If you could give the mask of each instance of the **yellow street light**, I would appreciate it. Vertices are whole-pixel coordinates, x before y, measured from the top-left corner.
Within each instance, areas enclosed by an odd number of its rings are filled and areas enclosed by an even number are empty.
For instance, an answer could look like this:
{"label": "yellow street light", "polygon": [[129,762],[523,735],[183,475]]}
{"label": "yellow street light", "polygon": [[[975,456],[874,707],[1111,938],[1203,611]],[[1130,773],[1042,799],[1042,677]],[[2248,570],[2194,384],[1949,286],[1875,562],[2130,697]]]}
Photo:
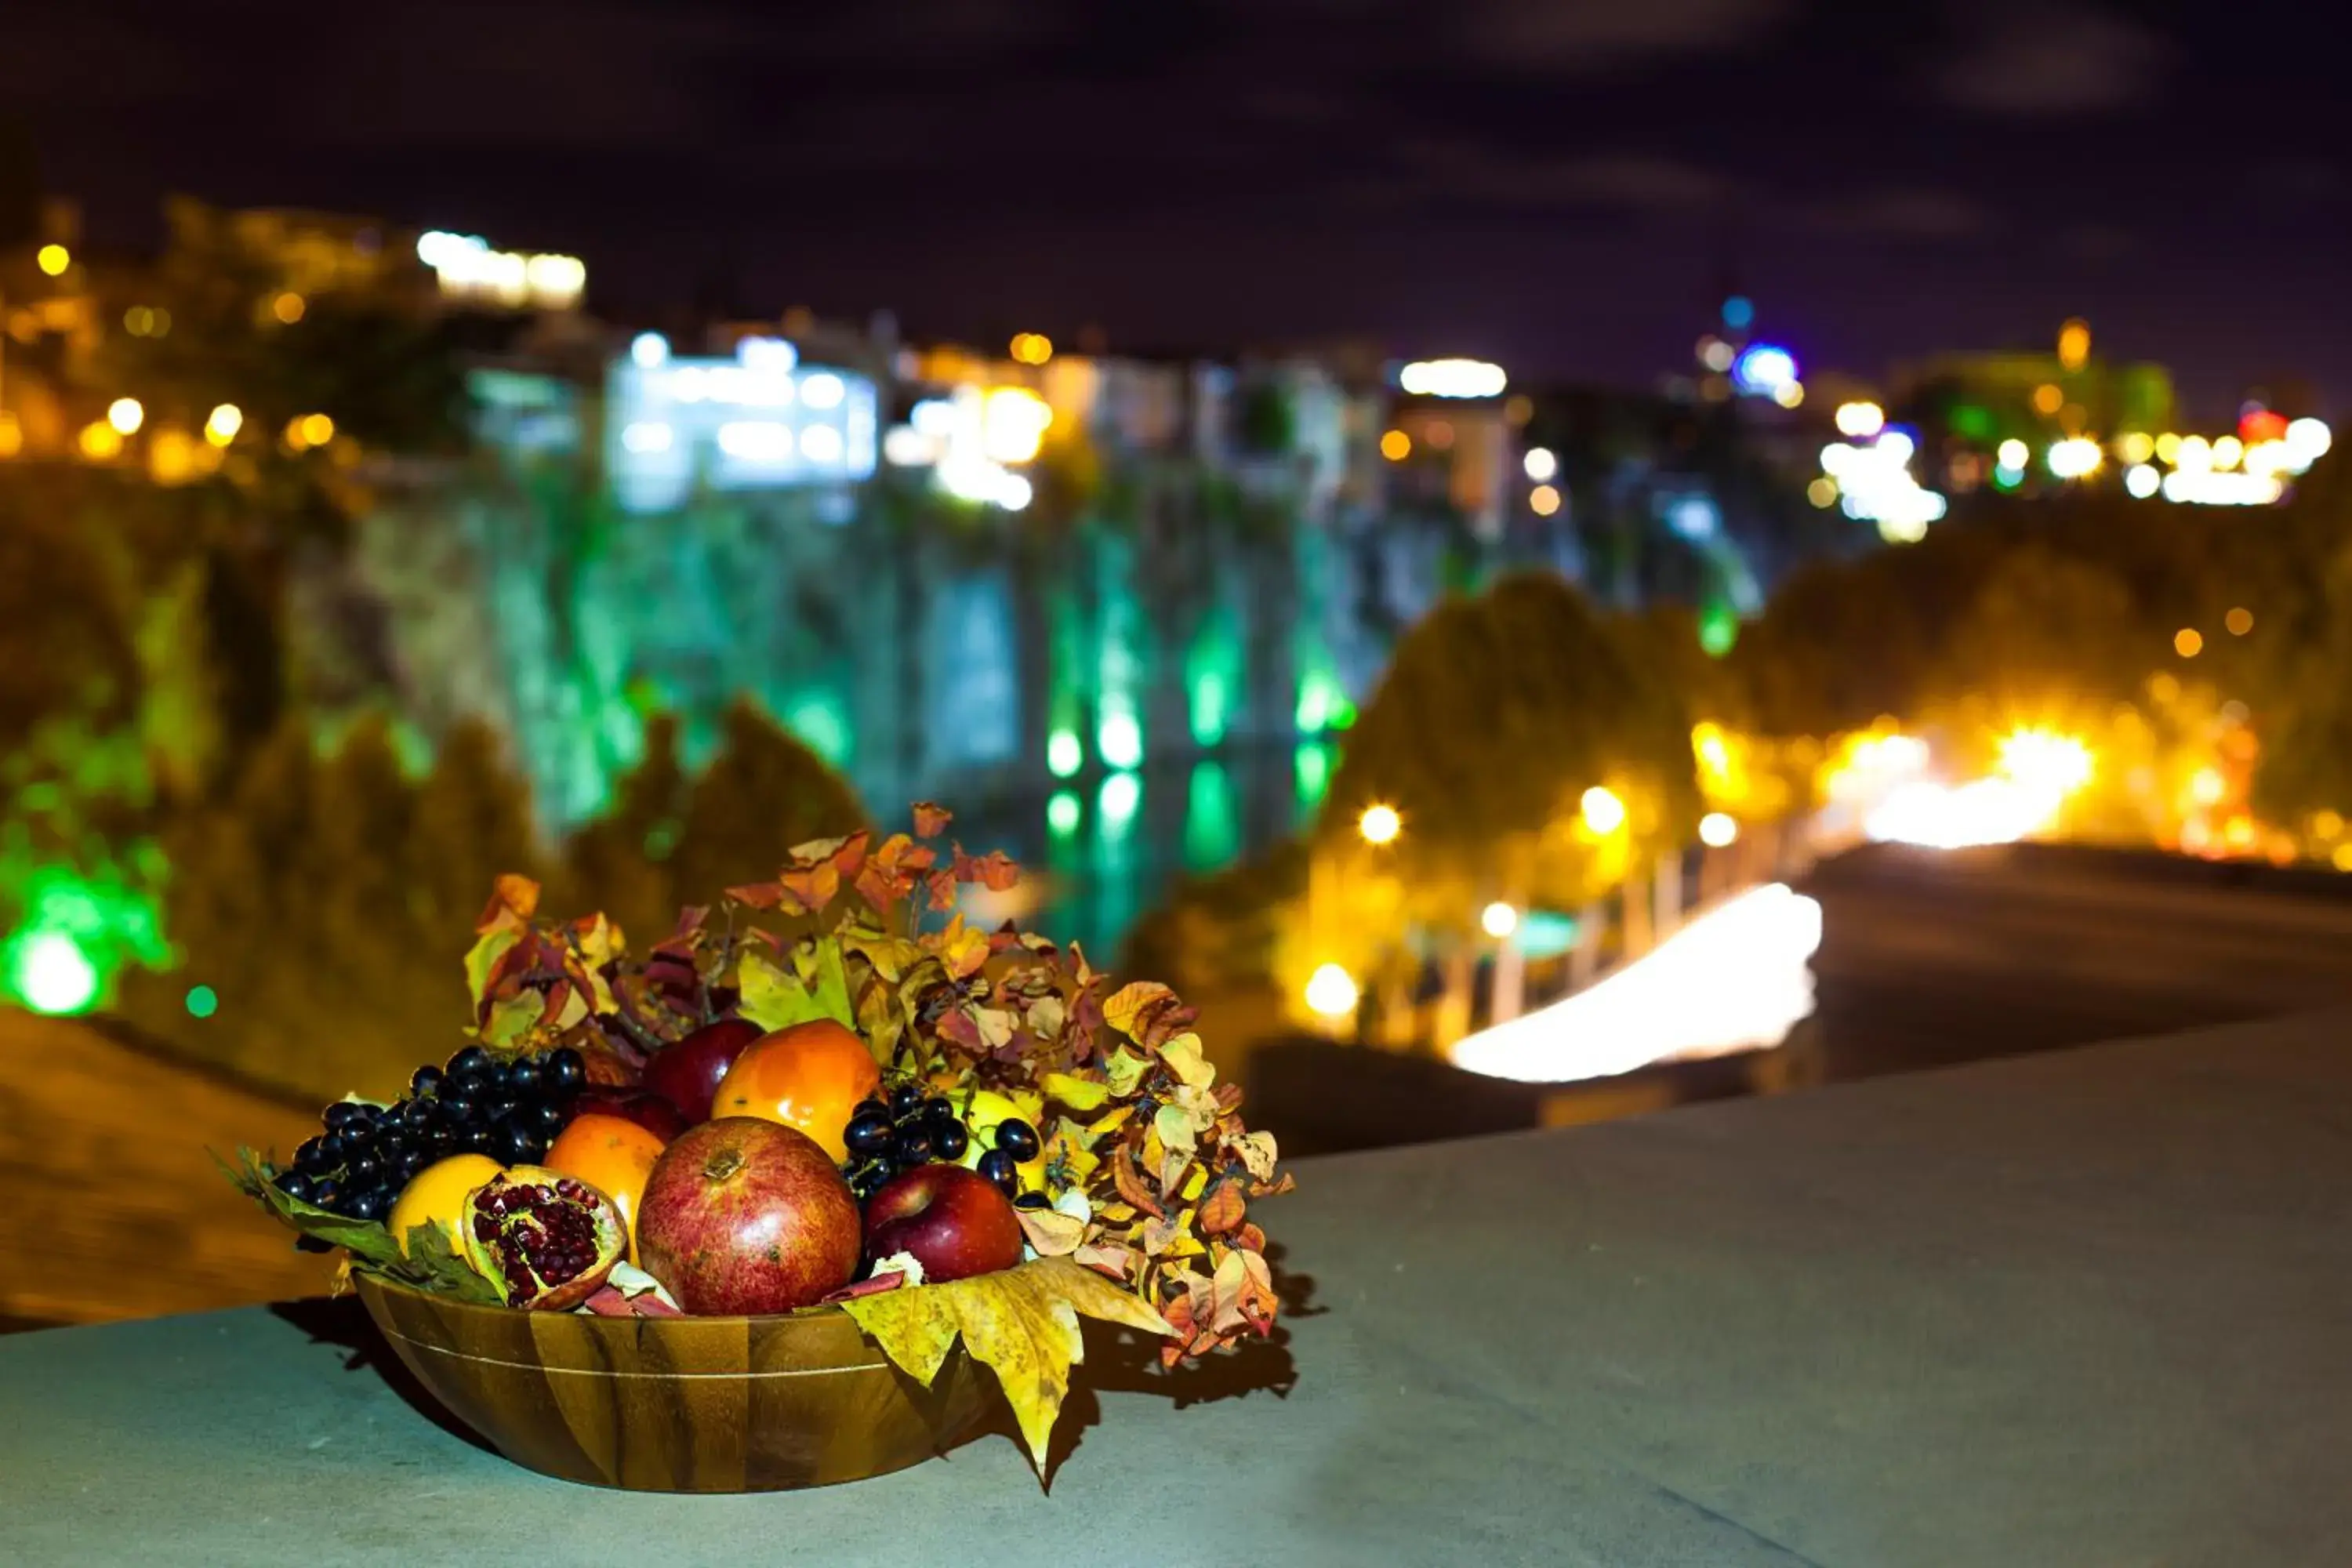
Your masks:
{"label": "yellow street light", "polygon": [[1720,811],[1707,813],[1699,823],[1699,835],[1703,843],[1710,847],[1719,848],[1727,847],[1737,841],[1739,835],[1739,826],[1737,819]]}
{"label": "yellow street light", "polygon": [[242,412],[236,405],[225,403],[215,407],[208,417],[205,429],[205,439],[215,447],[225,447],[232,442],[241,428],[243,421]]}
{"label": "yellow street light", "polygon": [[1337,963],[1326,963],[1314,971],[1305,988],[1305,1000],[1311,1010],[1324,1017],[1339,1018],[1353,1013],[1359,1002],[1360,993],[1356,981]]}
{"label": "yellow street light", "polygon": [[298,449],[325,446],[333,439],[336,426],[331,417],[322,413],[313,413],[290,421],[288,429],[288,441]]}
{"label": "yellow street light", "polygon": [[125,396],[115,400],[108,408],[107,422],[118,433],[127,436],[136,432],[143,423],[144,412],[142,405],[136,399]]}
{"label": "yellow street light", "polygon": [[300,321],[306,313],[307,304],[302,295],[289,290],[278,294],[272,301],[272,313],[279,322],[289,325]]}
{"label": "yellow street light", "polygon": [[1359,827],[1361,837],[1370,844],[1382,846],[1391,843],[1399,837],[1402,829],[1402,817],[1393,806],[1381,803],[1376,803],[1366,807],[1360,817]]}
{"label": "yellow street light", "polygon": [[1550,484],[1537,485],[1530,493],[1529,501],[1531,509],[1537,515],[1548,517],[1559,512],[1561,503],[1560,492]]}
{"label": "yellow street light", "polygon": [[1412,445],[1411,437],[1402,430],[1392,428],[1382,435],[1380,443],[1380,449],[1383,457],[1392,462],[1401,461],[1410,455]]}
{"label": "yellow street light", "polygon": [[37,265],[43,273],[50,277],[60,277],[71,264],[70,252],[62,245],[51,243],[41,247],[36,254]]}
{"label": "yellow street light", "polygon": [[83,456],[94,461],[108,461],[119,456],[122,448],[122,434],[104,421],[95,421],[82,428],[78,437],[78,446]]}
{"label": "yellow street light", "polygon": [[2176,633],[2174,646],[2177,653],[2183,658],[2195,658],[2201,650],[2203,640],[2201,635],[2196,629],[2184,627]]}
{"label": "yellow street light", "polygon": [[2254,623],[2252,613],[2243,606],[2237,606],[2228,611],[2225,616],[2225,626],[2231,635],[2242,637],[2250,633]]}
{"label": "yellow street light", "polygon": [[1594,834],[1603,836],[1616,832],[1625,822],[1626,811],[1623,802],[1616,794],[1604,786],[1595,785],[1587,789],[1580,799],[1583,823]]}
{"label": "yellow street light", "polygon": [[1885,413],[1880,405],[1871,401],[1864,400],[1843,403],[1835,410],[1834,422],[1839,431],[1847,437],[1859,438],[1875,436],[1885,426]]}
{"label": "yellow street light", "polygon": [[1516,930],[1519,921],[1518,911],[1507,901],[1496,900],[1486,905],[1481,913],[1481,925],[1486,934],[1499,941],[1509,937]]}
{"label": "yellow street light", "polygon": [[2079,318],[2073,318],[2063,323],[2057,341],[2057,354],[2063,368],[2070,372],[2081,370],[2087,362],[2092,343],[2092,333],[2087,322]]}

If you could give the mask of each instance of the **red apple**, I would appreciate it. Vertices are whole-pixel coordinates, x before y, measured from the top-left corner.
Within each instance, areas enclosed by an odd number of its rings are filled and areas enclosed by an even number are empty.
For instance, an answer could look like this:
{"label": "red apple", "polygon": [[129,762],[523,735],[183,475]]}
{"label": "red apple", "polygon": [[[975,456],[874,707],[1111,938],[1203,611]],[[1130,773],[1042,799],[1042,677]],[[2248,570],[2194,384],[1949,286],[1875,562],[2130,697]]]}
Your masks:
{"label": "red apple", "polygon": [[767,1031],[747,1018],[730,1017],[707,1024],[654,1053],[644,1070],[643,1088],[667,1097],[683,1114],[689,1126],[709,1119],[714,1096],[728,1069],[746,1047]]}
{"label": "red apple", "polygon": [[757,1118],[727,1117],[703,1122],[674,1139],[653,1166],[637,1209],[636,1237],[640,1266],[663,1284],[687,1314],[781,1314],[813,1302],[850,1281],[860,1261],[860,1220],[856,1203],[825,1151],[798,1130]]}
{"label": "red apple", "polygon": [[992,1182],[960,1165],[934,1163],[906,1170],[882,1186],[867,1202],[865,1232],[866,1255],[877,1261],[903,1250],[921,1264],[926,1281],[943,1282],[1012,1268],[1022,1262],[1024,1234],[1012,1204]]}
{"label": "red apple", "polygon": [[572,1109],[572,1118],[592,1113],[616,1117],[637,1124],[668,1142],[687,1130],[688,1122],[677,1107],[665,1096],[646,1089],[592,1085],[576,1097]]}

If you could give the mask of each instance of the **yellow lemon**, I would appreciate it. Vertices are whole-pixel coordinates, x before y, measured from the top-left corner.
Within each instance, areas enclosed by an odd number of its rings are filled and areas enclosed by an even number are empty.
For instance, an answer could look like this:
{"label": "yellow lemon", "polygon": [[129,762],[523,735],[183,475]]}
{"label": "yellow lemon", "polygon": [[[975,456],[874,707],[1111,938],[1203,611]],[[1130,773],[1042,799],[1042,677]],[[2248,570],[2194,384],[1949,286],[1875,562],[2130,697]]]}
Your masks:
{"label": "yellow lemon", "polygon": [[464,1255],[457,1229],[466,1197],[504,1170],[496,1161],[477,1152],[451,1155],[424,1168],[404,1185],[385,1223],[405,1256],[408,1249],[408,1234],[413,1228],[428,1224],[440,1227],[460,1257]]}

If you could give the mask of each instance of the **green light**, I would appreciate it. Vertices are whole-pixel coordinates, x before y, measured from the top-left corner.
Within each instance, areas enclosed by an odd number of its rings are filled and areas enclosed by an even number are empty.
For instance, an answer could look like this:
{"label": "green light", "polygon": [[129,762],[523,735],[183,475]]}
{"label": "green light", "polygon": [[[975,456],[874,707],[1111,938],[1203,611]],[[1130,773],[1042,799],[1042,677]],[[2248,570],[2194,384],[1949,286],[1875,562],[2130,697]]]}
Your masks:
{"label": "green light", "polygon": [[1297,730],[1301,733],[1311,734],[1321,732],[1328,723],[1333,689],[1328,678],[1318,672],[1309,672],[1301,679],[1297,694],[1295,718]]}
{"label": "green light", "polygon": [[1738,635],[1738,620],[1736,613],[1727,606],[1716,604],[1702,611],[1698,626],[1698,640],[1701,647],[1709,657],[1721,658],[1727,654],[1735,644]]}
{"label": "green light", "polygon": [[1124,701],[1107,699],[1097,730],[1097,750],[1104,763],[1113,769],[1132,769],[1140,763],[1143,754],[1142,733],[1135,714]]}
{"label": "green light", "polygon": [[1046,815],[1049,830],[1056,839],[1067,839],[1076,832],[1081,820],[1082,804],[1076,793],[1066,790],[1055,793],[1048,801]]}
{"label": "green light", "polygon": [[215,991],[208,985],[199,984],[190,988],[185,998],[186,1010],[191,1016],[200,1019],[209,1018],[217,1012],[218,1001]]}
{"label": "green light", "polygon": [[802,698],[790,708],[784,717],[786,726],[830,765],[841,766],[849,759],[852,737],[848,719],[842,704],[832,693],[815,693]]}
{"label": "green light", "polygon": [[1068,778],[1078,773],[1084,763],[1083,744],[1076,731],[1068,729],[1055,729],[1048,737],[1046,757],[1048,769],[1055,778]]}
{"label": "green light", "polygon": [[1302,811],[1311,812],[1321,805],[1328,787],[1331,762],[1330,747],[1319,742],[1304,742],[1297,746],[1293,759],[1297,802]]}
{"label": "green light", "polygon": [[1189,785],[1184,837],[1185,868],[1195,873],[1213,872],[1231,863],[1240,851],[1238,809],[1230,779],[1224,768],[1216,762],[1202,762],[1193,769]]}
{"label": "green light", "polygon": [[1202,748],[1213,748],[1223,741],[1228,722],[1228,693],[1223,675],[1215,671],[1202,671],[1193,679],[1190,698],[1190,728],[1195,742]]}
{"label": "green light", "polygon": [[55,1016],[84,1013],[97,1001],[100,979],[95,967],[72,937],[58,931],[39,931],[24,933],[14,942],[8,968],[8,988],[26,1006],[37,1013]]}
{"label": "green light", "polygon": [[1117,772],[1105,778],[1099,791],[1097,804],[1104,841],[1112,844],[1124,841],[1133,825],[1140,802],[1142,790],[1139,778],[1131,772]]}

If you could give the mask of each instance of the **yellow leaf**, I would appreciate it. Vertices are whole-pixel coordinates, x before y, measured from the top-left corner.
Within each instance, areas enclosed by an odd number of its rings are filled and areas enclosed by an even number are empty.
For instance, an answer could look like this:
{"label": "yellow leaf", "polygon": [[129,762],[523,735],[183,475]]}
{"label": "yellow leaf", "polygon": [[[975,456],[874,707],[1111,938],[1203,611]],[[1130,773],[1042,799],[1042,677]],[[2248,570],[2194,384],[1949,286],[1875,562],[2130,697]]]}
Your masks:
{"label": "yellow leaf", "polygon": [[1159,1048],[1162,1060],[1184,1085],[1199,1089],[1205,1089],[1214,1083],[1215,1068],[1202,1056],[1201,1040],[1196,1033],[1187,1032],[1164,1042]]}
{"label": "yellow leaf", "polygon": [[1271,1180],[1276,1160],[1276,1146],[1275,1137],[1271,1132],[1262,1131],[1247,1134],[1231,1146],[1238,1152],[1250,1174],[1258,1181]]}
{"label": "yellow leaf", "polygon": [[1043,1077],[1042,1087],[1047,1099],[1080,1112],[1098,1109],[1109,1099],[1109,1086],[1102,1081],[1061,1072],[1049,1072]]}
{"label": "yellow leaf", "polygon": [[1199,1198],[1206,1184],[1209,1173],[1206,1167],[1196,1164],[1183,1183],[1180,1195],[1184,1201],[1191,1202]]}
{"label": "yellow leaf", "polygon": [[1122,987],[1103,1003],[1104,1019],[1115,1029],[1132,1037],[1137,1037],[1137,1026],[1147,1012],[1158,1005],[1173,1000],[1174,993],[1167,985],[1152,982],[1135,982]]}
{"label": "yellow leaf", "polygon": [[1066,1258],[1037,1259],[1013,1269],[941,1284],[902,1289],[850,1300],[841,1305],[899,1366],[929,1387],[959,1336],[974,1359],[993,1370],[1042,1477],[1052,1427],[1067,1394],[1070,1366],[1084,1358],[1077,1320],[1081,1314],[1166,1337],[1175,1330],[1142,1300]]}
{"label": "yellow leaf", "polygon": [[1087,1226],[1085,1221],[1052,1209],[1017,1209],[1015,1213],[1029,1246],[1044,1258],[1066,1256],[1076,1248],[1084,1237]]}
{"label": "yellow leaf", "polygon": [[1160,1107],[1155,1116],[1153,1125],[1163,1146],[1171,1152],[1181,1151],[1189,1154],[1196,1145],[1195,1130],[1192,1118],[1181,1107],[1172,1104]]}
{"label": "yellow leaf", "polygon": [[1111,1094],[1125,1100],[1134,1094],[1149,1065],[1144,1059],[1122,1047],[1113,1053],[1104,1066]]}
{"label": "yellow leaf", "polygon": [[1067,1005],[1059,994],[1049,994],[1033,1002],[1028,1009],[1027,1021],[1029,1028],[1042,1039],[1052,1040],[1059,1037],[1066,1022]]}

